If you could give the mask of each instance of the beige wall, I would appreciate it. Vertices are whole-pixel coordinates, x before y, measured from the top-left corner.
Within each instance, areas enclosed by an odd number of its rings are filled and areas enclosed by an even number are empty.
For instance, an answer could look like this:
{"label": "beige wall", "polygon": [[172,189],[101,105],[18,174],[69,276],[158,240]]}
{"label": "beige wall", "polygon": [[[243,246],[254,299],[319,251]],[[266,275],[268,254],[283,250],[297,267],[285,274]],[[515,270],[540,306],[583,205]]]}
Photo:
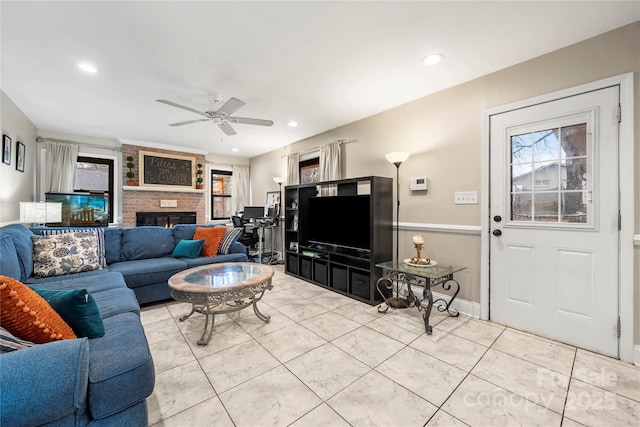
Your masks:
{"label": "beige wall", "polygon": [[[0,125],[2,129],[2,133],[7,135],[12,139],[11,150],[11,165],[0,163],[0,224],[15,222],[19,220],[19,201],[35,201],[36,147],[36,127],[8,97],[4,92],[0,90]],[[26,156],[24,172],[16,171],[16,159],[17,141],[24,143]]]}
{"label": "beige wall", "polygon": [[[395,167],[385,161],[384,154],[391,151],[407,150],[413,154],[400,168],[401,196],[400,222],[480,226],[480,205],[453,205],[454,191],[478,191],[479,198],[485,189],[481,187],[482,114],[486,109],[628,72],[635,72],[635,181],[636,195],[640,186],[640,149],[639,144],[640,122],[637,118],[640,105],[640,21],[613,31],[463,84],[347,125],[252,159],[251,163],[252,173],[253,203],[261,202],[264,194],[277,188],[270,177],[286,174],[286,160],[280,157],[286,153],[302,151],[343,137],[357,138],[357,142],[345,145],[346,177],[373,175],[395,177]],[[469,269],[460,277],[463,288],[459,297],[478,303],[480,299],[480,236],[476,234],[461,234],[419,231],[425,235],[428,255],[442,262],[467,265]],[[635,290],[636,324],[640,324],[640,249],[635,247]],[[413,195],[408,188],[408,177],[425,175],[429,178],[429,191]],[[401,230],[400,258],[410,255],[410,238],[417,230]],[[640,233],[640,197],[635,198],[635,233]],[[635,342],[640,342],[640,330],[635,330]]]}

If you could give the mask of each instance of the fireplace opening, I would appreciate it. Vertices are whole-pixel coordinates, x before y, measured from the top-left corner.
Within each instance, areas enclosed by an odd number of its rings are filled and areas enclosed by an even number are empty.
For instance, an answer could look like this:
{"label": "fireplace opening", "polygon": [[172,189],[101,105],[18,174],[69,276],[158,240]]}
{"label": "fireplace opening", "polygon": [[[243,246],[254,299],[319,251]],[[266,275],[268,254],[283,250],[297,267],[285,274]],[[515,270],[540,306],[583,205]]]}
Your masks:
{"label": "fireplace opening", "polygon": [[196,224],[196,212],[136,212],[136,226],[158,226],[167,228],[171,228],[177,224]]}

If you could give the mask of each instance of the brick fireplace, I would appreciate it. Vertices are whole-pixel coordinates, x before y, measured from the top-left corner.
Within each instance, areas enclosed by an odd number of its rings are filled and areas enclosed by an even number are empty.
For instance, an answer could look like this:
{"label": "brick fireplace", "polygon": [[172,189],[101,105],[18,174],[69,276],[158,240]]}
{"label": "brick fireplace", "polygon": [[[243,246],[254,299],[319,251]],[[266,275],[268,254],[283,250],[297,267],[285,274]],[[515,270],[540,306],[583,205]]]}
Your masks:
{"label": "brick fireplace", "polygon": [[[164,214],[187,212],[195,212],[197,225],[206,223],[205,211],[206,203],[206,197],[205,190],[184,190],[168,188],[146,187],[125,187],[123,192],[122,225],[126,227],[136,227],[136,212],[152,212]],[[123,144],[123,150],[122,155],[125,160],[127,156],[135,157],[133,162],[136,166],[134,170],[136,184],[139,185],[139,166],[138,159],[140,150],[176,155],[183,155],[187,154],[196,158],[196,163],[205,163],[204,155],[152,148],[141,146]],[[127,182],[126,173],[128,169],[124,166],[128,163],[124,160],[122,172],[123,182]]]}

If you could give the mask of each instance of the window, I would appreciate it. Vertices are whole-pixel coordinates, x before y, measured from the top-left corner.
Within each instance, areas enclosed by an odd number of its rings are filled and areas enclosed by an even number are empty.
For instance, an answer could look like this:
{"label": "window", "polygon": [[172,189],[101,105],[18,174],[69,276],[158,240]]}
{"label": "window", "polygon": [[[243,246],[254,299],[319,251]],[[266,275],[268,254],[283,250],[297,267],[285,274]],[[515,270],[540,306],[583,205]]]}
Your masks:
{"label": "window", "polygon": [[233,181],[231,171],[217,170],[211,169],[211,220],[222,219],[229,219],[232,215],[232,207],[231,198]]}
{"label": "window", "polygon": [[310,159],[299,162],[299,170],[300,182],[301,184],[319,182],[319,157],[314,158]]}
{"label": "window", "polygon": [[106,193],[108,196],[108,204],[107,211],[103,213],[108,215],[109,219],[109,223],[113,223],[113,207],[114,199],[113,195],[114,169],[114,161],[111,159],[78,156],[76,164],[76,170],[74,184],[74,192],[81,193],[91,192],[94,193]]}
{"label": "window", "polygon": [[527,222],[562,223],[587,224],[590,198],[589,183],[589,169],[591,165],[587,135],[587,123],[578,123],[561,127],[544,129],[511,136],[511,220]]}

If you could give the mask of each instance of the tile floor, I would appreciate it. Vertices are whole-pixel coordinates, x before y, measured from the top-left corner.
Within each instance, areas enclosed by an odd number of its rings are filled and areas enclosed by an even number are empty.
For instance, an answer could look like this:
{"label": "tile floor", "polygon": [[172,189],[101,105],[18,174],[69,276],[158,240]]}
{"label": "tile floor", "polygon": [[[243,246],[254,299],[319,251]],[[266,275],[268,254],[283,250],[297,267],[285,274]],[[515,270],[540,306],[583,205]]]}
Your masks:
{"label": "tile floor", "polygon": [[156,386],[148,401],[150,425],[159,426],[383,426],[492,426],[515,425],[564,426],[640,426],[640,368],[567,345],[467,317],[451,318],[432,313],[433,335],[425,335],[420,314],[415,308],[379,314],[378,309],[283,274],[278,266],[273,281],[274,287],[259,304],[262,312],[271,316],[270,324],[261,322],[250,309],[217,318],[214,335],[208,346],[195,345],[203,327],[203,317],[196,315],[182,323],[176,319],[190,310],[186,303],[170,302],[142,308],[142,318],[155,362]]}

